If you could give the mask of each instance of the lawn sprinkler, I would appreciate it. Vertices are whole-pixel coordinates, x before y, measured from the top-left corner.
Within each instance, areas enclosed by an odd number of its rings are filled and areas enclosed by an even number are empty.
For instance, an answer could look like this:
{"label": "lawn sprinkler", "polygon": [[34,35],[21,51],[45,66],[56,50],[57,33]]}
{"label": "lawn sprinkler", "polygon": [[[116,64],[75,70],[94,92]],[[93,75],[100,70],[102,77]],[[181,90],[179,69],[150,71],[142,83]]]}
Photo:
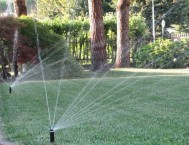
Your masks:
{"label": "lawn sprinkler", "polygon": [[12,88],[10,86],[9,88],[9,92],[11,95],[12,91]]}
{"label": "lawn sprinkler", "polygon": [[52,129],[50,129],[50,143],[54,143],[55,142],[54,139],[54,130]]}

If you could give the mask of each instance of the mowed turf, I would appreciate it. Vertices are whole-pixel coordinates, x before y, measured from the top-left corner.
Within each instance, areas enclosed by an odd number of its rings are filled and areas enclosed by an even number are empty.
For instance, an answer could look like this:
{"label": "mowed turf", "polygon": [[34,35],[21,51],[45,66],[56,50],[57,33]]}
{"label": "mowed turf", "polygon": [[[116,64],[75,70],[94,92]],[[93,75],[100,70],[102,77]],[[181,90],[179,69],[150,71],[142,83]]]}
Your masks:
{"label": "mowed turf", "polygon": [[13,88],[12,94],[9,94],[9,86],[5,83],[0,84],[0,115],[2,122],[1,126],[3,130],[6,139],[21,145],[45,145],[50,144],[49,129],[53,126],[57,126],[57,131],[55,131],[55,144],[60,145],[127,145],[125,144],[144,145],[160,144],[164,145],[173,144],[180,145],[189,144],[189,74],[189,70],[185,69],[172,70],[150,69],[114,69],[109,72],[96,74],[91,72],[86,71],[82,78],[58,80],[49,80],[45,82],[47,93],[46,97],[43,81],[24,82]]}

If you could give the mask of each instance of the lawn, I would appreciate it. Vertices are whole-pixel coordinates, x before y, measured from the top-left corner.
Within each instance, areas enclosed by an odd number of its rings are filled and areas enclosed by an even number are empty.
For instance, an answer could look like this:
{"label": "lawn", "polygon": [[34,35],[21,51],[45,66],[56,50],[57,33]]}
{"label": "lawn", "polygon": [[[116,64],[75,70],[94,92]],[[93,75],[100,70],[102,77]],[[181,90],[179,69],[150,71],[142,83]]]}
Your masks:
{"label": "lawn", "polygon": [[169,69],[165,70],[159,69],[114,69],[109,72],[97,74],[85,71],[83,77],[74,79],[54,80],[49,80],[45,82],[45,87],[47,91],[47,96],[44,90],[44,83],[41,81],[28,81],[20,83],[14,87],[11,94],[9,94],[9,86],[5,83],[0,84],[0,116],[2,120],[2,126],[6,139],[21,145],[45,145],[50,144],[49,133],[50,128],[55,126],[55,144],[60,145],[123,145],[127,144],[138,145],[150,145],[154,144],[169,145],[175,144],[180,145],[189,144],[189,88],[189,69]]}

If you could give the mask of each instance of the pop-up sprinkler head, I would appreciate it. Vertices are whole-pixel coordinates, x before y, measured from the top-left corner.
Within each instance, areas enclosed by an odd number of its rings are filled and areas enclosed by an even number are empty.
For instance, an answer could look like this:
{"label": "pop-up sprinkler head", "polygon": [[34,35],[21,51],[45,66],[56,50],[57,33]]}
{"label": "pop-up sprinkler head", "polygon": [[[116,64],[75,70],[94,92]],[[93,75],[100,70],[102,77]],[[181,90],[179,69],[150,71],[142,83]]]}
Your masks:
{"label": "pop-up sprinkler head", "polygon": [[50,129],[50,143],[54,143],[55,142],[54,139],[54,130],[52,129]]}
{"label": "pop-up sprinkler head", "polygon": [[9,88],[9,92],[11,95],[12,91],[12,88],[10,86]]}

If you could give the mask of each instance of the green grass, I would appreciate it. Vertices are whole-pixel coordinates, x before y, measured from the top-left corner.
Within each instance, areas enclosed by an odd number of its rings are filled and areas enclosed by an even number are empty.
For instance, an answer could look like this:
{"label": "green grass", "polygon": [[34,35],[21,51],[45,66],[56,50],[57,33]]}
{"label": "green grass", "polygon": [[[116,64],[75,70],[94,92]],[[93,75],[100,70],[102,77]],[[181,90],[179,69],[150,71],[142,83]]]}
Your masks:
{"label": "green grass", "polygon": [[[85,72],[83,78],[62,80],[60,87],[61,91],[57,106],[57,110],[55,124],[73,101],[74,108],[68,110],[71,111],[66,118],[76,115],[70,119],[69,123],[76,123],[76,125],[55,131],[55,144],[60,145],[123,145],[127,144],[142,145],[150,145],[154,144],[169,145],[180,145],[189,144],[189,88],[189,70],[170,70],[136,69],[119,69],[113,70],[106,74],[101,73],[92,78],[95,74],[90,72]],[[48,118],[48,114],[44,92],[43,83],[38,81],[21,84],[13,88],[12,94],[8,94],[8,85],[4,84],[0,84],[0,113],[2,121],[2,126],[6,139],[21,145],[45,145],[49,144],[49,131],[50,127]],[[57,96],[57,90],[59,81],[47,81],[46,83],[48,94],[49,109],[51,114],[52,119]],[[86,88],[78,99],[75,99],[84,87]],[[91,88],[91,91],[85,96],[85,95]],[[74,114],[79,113],[79,116]],[[88,110],[85,109],[87,105]],[[82,111],[83,107],[85,111]]]}

